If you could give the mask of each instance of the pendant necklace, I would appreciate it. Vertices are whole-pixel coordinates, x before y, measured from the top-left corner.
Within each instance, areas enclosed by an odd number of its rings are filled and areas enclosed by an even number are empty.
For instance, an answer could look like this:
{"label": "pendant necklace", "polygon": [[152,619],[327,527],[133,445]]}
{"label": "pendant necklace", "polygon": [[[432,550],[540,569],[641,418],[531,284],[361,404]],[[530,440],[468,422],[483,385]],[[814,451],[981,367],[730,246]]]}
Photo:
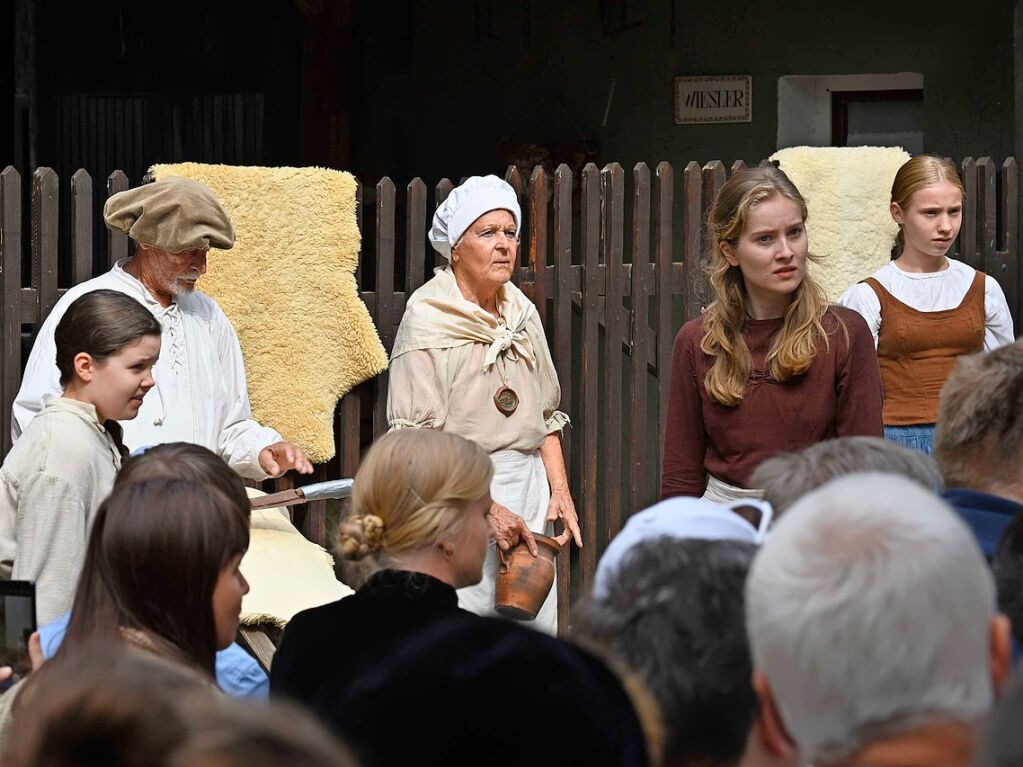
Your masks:
{"label": "pendant necklace", "polygon": [[499,356],[495,362],[495,366],[498,371],[502,381],[502,386],[500,386],[494,396],[494,403],[498,410],[506,417],[511,416],[516,410],[519,404],[519,398],[516,392],[507,385],[507,379],[504,368],[505,360],[503,356]]}

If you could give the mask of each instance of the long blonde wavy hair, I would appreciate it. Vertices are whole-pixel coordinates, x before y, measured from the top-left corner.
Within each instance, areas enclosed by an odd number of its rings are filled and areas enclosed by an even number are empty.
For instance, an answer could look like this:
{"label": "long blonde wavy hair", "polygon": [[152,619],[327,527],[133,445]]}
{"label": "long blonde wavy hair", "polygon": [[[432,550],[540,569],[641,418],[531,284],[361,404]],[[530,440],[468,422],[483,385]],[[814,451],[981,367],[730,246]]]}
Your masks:
{"label": "long blonde wavy hair", "polygon": [[[744,231],[751,208],[778,193],[798,203],[804,223],[807,217],[807,207],[804,199],[790,179],[772,164],[737,171],[722,187],[708,216],[707,229],[708,248],[704,263],[714,299],[703,315],[704,336],[700,348],[715,360],[705,376],[704,385],[711,398],[728,407],[741,403],[752,368],[752,357],[743,335],[747,315],[748,295],[740,268],[729,264],[721,248],[724,243],[735,243]],[[775,334],[767,358],[770,374],[776,381],[786,381],[805,372],[813,362],[819,342],[829,343],[822,319],[828,307],[827,296],[807,271],[785,313],[782,328]]]}
{"label": "long blonde wavy hair", "polygon": [[477,444],[459,436],[430,429],[407,429],[388,433],[376,441],[368,452],[355,476],[351,515],[338,528],[338,550],[345,559],[357,560],[370,556],[379,566],[400,561],[402,555],[436,543],[448,536],[456,535],[465,523],[467,505],[482,498],[489,492],[494,470],[490,456]]}

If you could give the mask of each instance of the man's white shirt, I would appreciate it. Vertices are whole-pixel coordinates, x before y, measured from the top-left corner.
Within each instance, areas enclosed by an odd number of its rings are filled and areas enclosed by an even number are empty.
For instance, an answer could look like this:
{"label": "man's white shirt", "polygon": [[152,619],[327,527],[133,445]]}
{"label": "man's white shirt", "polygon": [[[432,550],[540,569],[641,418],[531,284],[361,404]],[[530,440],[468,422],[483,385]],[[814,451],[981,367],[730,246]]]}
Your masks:
{"label": "man's white shirt", "polygon": [[219,455],[242,476],[261,480],[267,476],[258,463],[259,451],[282,438],[279,433],[252,420],[244,366],[238,338],[229,320],[213,299],[198,291],[178,297],[169,307],[163,307],[136,278],[122,268],[128,259],[119,261],[109,272],[71,288],[57,303],[41,327],[32,350],[13,409],[12,436],[15,441],[50,399],[61,395],[54,337],[56,327],[68,306],[82,294],[99,289],[117,290],[136,299],[152,312],[162,327],[161,353],[153,371],[155,386],[146,396],[135,420],[121,421],[127,448],[181,441],[203,445]]}

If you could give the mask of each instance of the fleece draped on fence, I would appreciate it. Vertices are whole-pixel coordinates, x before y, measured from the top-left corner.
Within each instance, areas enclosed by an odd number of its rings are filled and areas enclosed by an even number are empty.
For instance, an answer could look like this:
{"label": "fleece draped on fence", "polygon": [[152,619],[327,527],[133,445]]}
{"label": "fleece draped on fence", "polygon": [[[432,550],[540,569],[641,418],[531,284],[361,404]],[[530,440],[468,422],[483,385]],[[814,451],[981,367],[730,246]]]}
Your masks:
{"label": "fleece draped on fence", "polygon": [[210,250],[208,272],[199,285],[217,301],[232,322],[239,336],[246,367],[253,417],[306,450],[313,462],[324,462],[334,455],[333,416],[337,401],[359,383],[387,369],[387,357],[365,305],[359,297],[355,276],[361,242],[356,219],[356,182],[350,174],[328,169],[241,167],[184,163],[152,166],[151,172],[156,179],[174,175],[198,180],[210,186],[232,219],[236,234],[235,247],[229,251]]}
{"label": "fleece draped on fence", "polygon": [[822,262],[810,268],[832,302],[836,300],[845,289],[867,277],[889,261],[898,229],[889,212],[891,185],[900,166],[910,158],[902,148],[861,147],[795,147],[778,151],[771,157],[795,184],[806,199],[809,212],[807,226],[810,252],[820,257]]}

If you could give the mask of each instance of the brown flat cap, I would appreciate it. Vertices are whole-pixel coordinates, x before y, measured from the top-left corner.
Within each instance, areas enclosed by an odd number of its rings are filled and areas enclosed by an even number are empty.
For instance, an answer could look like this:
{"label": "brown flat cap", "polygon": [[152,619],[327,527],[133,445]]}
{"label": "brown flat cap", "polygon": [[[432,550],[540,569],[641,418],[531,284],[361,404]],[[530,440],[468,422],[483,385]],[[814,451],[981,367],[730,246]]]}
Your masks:
{"label": "brown flat cap", "polygon": [[229,249],[234,245],[235,234],[229,217],[209,187],[197,181],[173,176],[115,194],[108,199],[104,207],[104,218],[108,228],[126,233],[134,239],[173,253],[189,250],[214,248]]}

